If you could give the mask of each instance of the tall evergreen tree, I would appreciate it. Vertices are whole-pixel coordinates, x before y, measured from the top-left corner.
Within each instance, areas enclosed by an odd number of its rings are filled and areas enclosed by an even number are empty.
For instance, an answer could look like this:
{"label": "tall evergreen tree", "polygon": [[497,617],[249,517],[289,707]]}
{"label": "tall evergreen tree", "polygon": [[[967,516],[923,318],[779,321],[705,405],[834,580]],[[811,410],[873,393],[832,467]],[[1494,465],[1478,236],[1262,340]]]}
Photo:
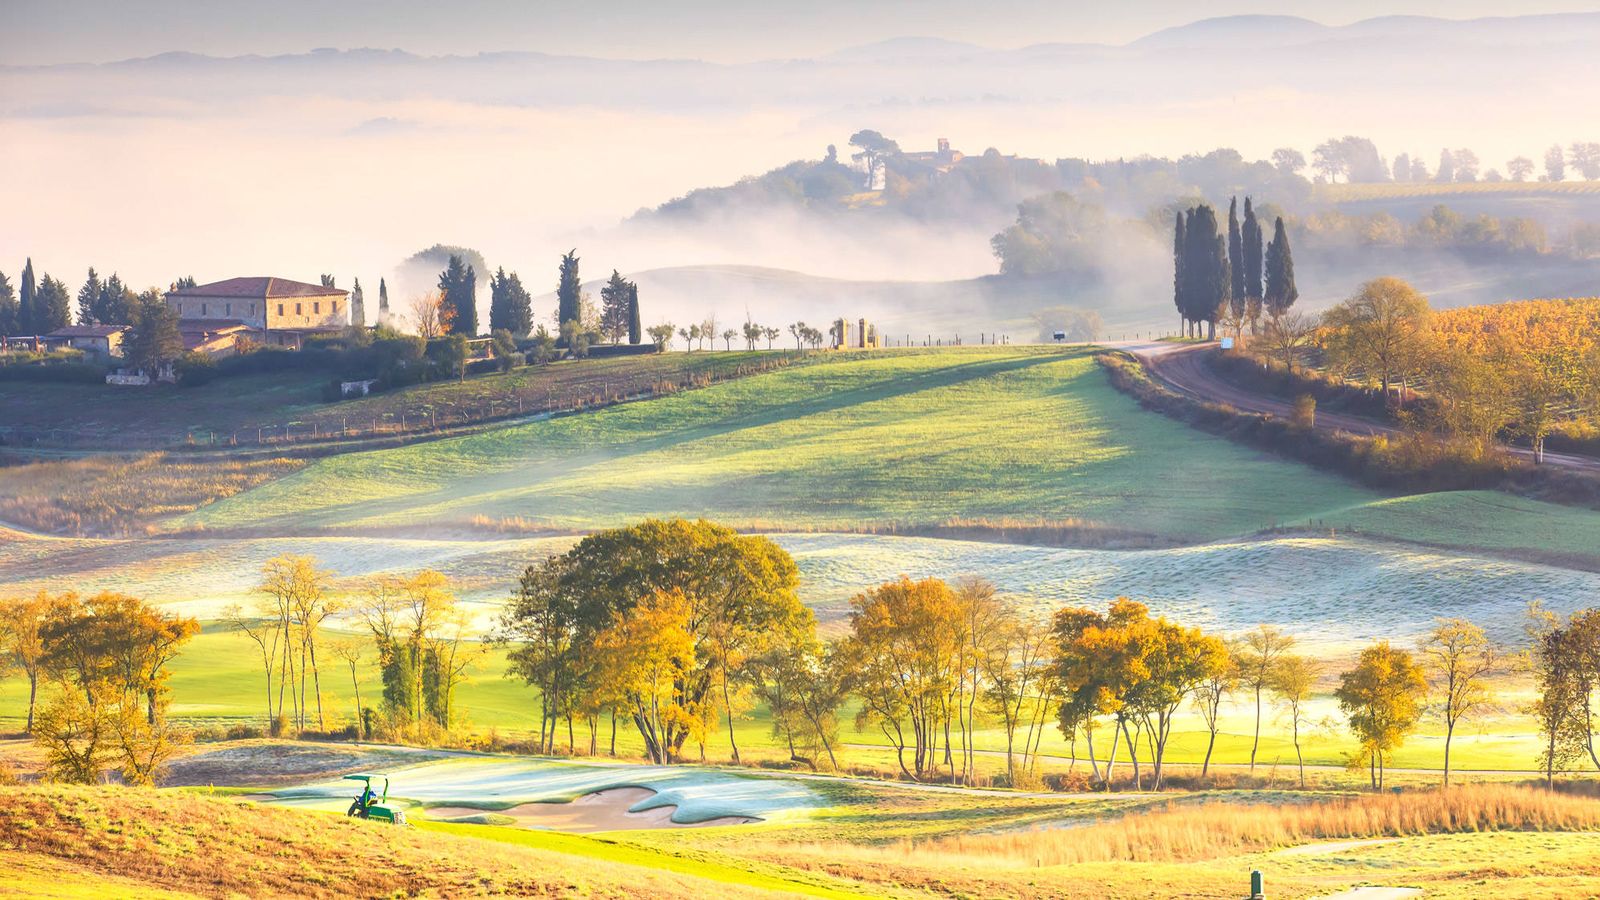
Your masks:
{"label": "tall evergreen tree", "polygon": [[[630,281],[628,287],[628,308],[629,312],[628,325],[628,338],[630,344],[637,345],[641,343],[641,323],[638,296],[638,287],[636,283]],[[4,276],[0,276],[1,281]]]}
{"label": "tall evergreen tree", "polygon": [[501,267],[491,278],[490,331],[505,330],[517,338],[526,337],[532,330],[531,296],[521,283],[517,272],[507,273]]}
{"label": "tall evergreen tree", "polygon": [[471,266],[464,263],[459,255],[451,254],[448,260],[447,267],[440,275],[438,284],[451,318],[449,332],[475,336],[477,332],[477,319],[475,298],[476,274]]}
{"label": "tall evergreen tree", "polygon": [[20,296],[16,334],[26,335],[38,333],[34,326],[36,299],[36,291],[35,278],[30,256],[26,261],[21,277]]}
{"label": "tall evergreen tree", "polygon": [[158,376],[164,367],[183,354],[183,345],[176,312],[167,304],[159,291],[151,290],[137,296],[135,301],[133,334],[124,349],[124,355],[130,366],[154,377]]}
{"label": "tall evergreen tree", "polygon": [[1186,255],[1185,244],[1185,228],[1186,212],[1180,209],[1177,213],[1175,223],[1174,246],[1174,303],[1180,313],[1180,335],[1187,330],[1189,305],[1186,298],[1186,284],[1184,265]]}
{"label": "tall evergreen tree", "polygon": [[1275,318],[1284,314],[1298,299],[1292,256],[1282,216],[1276,218],[1274,236],[1267,246],[1265,267],[1266,281],[1264,299],[1269,314]]}
{"label": "tall evergreen tree", "polygon": [[581,317],[581,284],[579,272],[579,260],[574,249],[563,255],[560,265],[557,298],[558,303],[557,318],[558,327],[569,321],[579,321]]}
{"label": "tall evergreen tree", "polygon": [[1245,314],[1250,323],[1252,336],[1256,333],[1257,323],[1261,315],[1263,291],[1263,233],[1252,204],[1251,198],[1247,197],[1245,203],[1244,221],[1242,227],[1243,254],[1242,252]]}
{"label": "tall evergreen tree", "polygon": [[602,305],[600,325],[602,331],[614,344],[620,342],[628,327],[629,305],[629,290],[628,283],[615,268],[601,291]]}
{"label": "tall evergreen tree", "polygon": [[365,327],[366,320],[363,291],[358,278],[354,278],[351,295],[350,314],[351,324],[358,327]]}
{"label": "tall evergreen tree", "polygon": [[[1208,205],[1202,204],[1189,211],[1185,225],[1183,271],[1183,291],[1187,320],[1197,326],[1201,323],[1208,323],[1212,334],[1220,305],[1229,297],[1231,277],[1227,270],[1226,240],[1220,232],[1215,210]],[[1198,326],[1190,332],[1198,337]]]}
{"label": "tall evergreen tree", "polygon": [[1245,274],[1246,268],[1243,258],[1243,239],[1237,211],[1237,198],[1230,199],[1228,222],[1228,251],[1227,256],[1230,274],[1230,299],[1231,311],[1236,319],[1242,319],[1245,314]]}
{"label": "tall evergreen tree", "polygon": [[507,276],[502,266],[490,275],[490,288],[491,298],[489,310],[489,322],[491,333],[498,330],[509,330],[510,311],[507,290]]}
{"label": "tall evergreen tree", "polygon": [[0,271],[0,336],[8,336],[19,333],[18,324],[19,311],[13,286],[5,274]]}
{"label": "tall evergreen tree", "polygon": [[38,334],[46,334],[57,329],[65,327],[71,323],[72,294],[64,282],[45,274],[39,284],[35,302],[33,329]]}
{"label": "tall evergreen tree", "polygon": [[323,274],[320,276],[321,286],[328,288],[336,288],[336,280],[334,275],[330,274]]}
{"label": "tall evergreen tree", "polygon": [[380,277],[379,302],[379,306],[377,324],[383,326],[390,326],[390,311],[385,278]]}
{"label": "tall evergreen tree", "polygon": [[101,299],[103,284],[92,265],[88,270],[86,281],[77,294],[78,314],[78,325],[91,325],[97,322],[96,316]]}
{"label": "tall evergreen tree", "polygon": [[521,284],[519,274],[513,271],[508,277],[509,285],[508,289],[510,300],[510,321],[507,329],[518,339],[525,338],[533,332],[533,318],[531,293]]}
{"label": "tall evergreen tree", "polygon": [[173,285],[173,289],[179,289],[192,288],[197,286],[197,280],[192,276],[181,276]]}
{"label": "tall evergreen tree", "polygon": [[94,308],[94,319],[98,324],[109,325],[132,325],[133,308],[136,302],[136,294],[122,282],[118,274],[114,273],[103,283]]}

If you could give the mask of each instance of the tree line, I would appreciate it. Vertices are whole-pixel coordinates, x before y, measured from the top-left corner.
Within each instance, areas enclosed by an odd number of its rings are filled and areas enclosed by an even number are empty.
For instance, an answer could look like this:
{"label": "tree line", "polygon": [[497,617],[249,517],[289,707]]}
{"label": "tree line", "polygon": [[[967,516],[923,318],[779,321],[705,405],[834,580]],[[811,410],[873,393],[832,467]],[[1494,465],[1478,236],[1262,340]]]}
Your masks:
{"label": "tree line", "polygon": [[[1355,294],[1326,311],[1315,326],[1308,320],[1296,324],[1301,339],[1294,347],[1282,342],[1272,350],[1288,367],[1294,364],[1298,348],[1316,343],[1332,373],[1378,386],[1387,402],[1402,410],[1404,423],[1490,449],[1502,435],[1526,440],[1540,463],[1550,434],[1600,412],[1600,299],[1534,300],[1434,311],[1425,296],[1400,279],[1385,277],[1365,283]],[[1417,401],[1415,388],[1427,392]]]}
{"label": "tree line", "polygon": [[1174,226],[1174,301],[1181,317],[1181,332],[1197,338],[1201,324],[1206,325],[1207,338],[1214,338],[1218,322],[1247,324],[1255,335],[1264,311],[1270,324],[1278,322],[1298,299],[1292,254],[1282,216],[1275,218],[1273,236],[1263,249],[1263,233],[1250,197],[1246,197],[1242,225],[1238,216],[1237,197],[1230,202],[1226,235],[1222,233],[1214,208],[1204,203],[1177,213]]}
{"label": "tree line", "polygon": [[[706,521],[651,521],[586,537],[570,551],[527,567],[495,638],[510,649],[511,673],[538,689],[539,751],[577,750],[580,725],[590,753],[597,752],[603,723],[609,721],[613,753],[618,720],[635,728],[653,762],[682,762],[722,724],[736,761],[741,757],[734,724],[758,699],[771,711],[774,733],[794,760],[814,767],[839,765],[838,714],[857,703],[856,726],[881,732],[905,778],[970,783],[976,778],[977,730],[998,724],[1005,734],[1008,784],[1036,779],[1040,741],[1052,725],[1076,748],[1084,740],[1095,783],[1112,785],[1119,756],[1131,764],[1133,785],[1161,788],[1174,721],[1186,705],[1200,714],[1211,733],[1201,777],[1208,773],[1224,700],[1232,695],[1254,703],[1256,724],[1249,766],[1254,767],[1268,699],[1287,712],[1303,782],[1302,736],[1311,723],[1308,706],[1321,673],[1316,660],[1293,652],[1294,639],[1267,625],[1232,640],[1157,617],[1139,602],[1120,597],[1104,611],[1070,606],[1045,619],[1027,617],[983,580],[898,579],[861,592],[852,600],[847,634],[827,642],[818,637],[813,616],[796,598],[797,571],[786,553],[764,537],[745,536]],[[1363,650],[1351,669],[1338,674],[1334,695],[1360,745],[1349,762],[1369,769],[1373,787],[1382,787],[1386,762],[1420,723],[1430,692],[1446,730],[1446,780],[1450,744],[1458,725],[1487,702],[1490,675],[1501,670],[1502,654],[1475,624],[1442,619],[1413,652],[1381,641]]]}
{"label": "tree line", "polygon": [[[1428,714],[1444,725],[1444,782],[1450,784],[1453,735],[1494,702],[1494,678],[1523,663],[1535,678],[1531,713],[1545,742],[1538,761],[1548,780],[1585,757],[1599,769],[1592,700],[1600,679],[1600,610],[1561,616],[1531,605],[1528,652],[1514,659],[1466,619],[1440,619],[1412,650],[1380,640],[1362,649],[1347,669],[1325,678],[1323,662],[1297,652],[1295,638],[1267,625],[1228,637],[1170,620],[1123,596],[1101,609],[1073,606],[1031,616],[982,579],[893,579],[854,596],[844,633],[824,640],[798,594],[798,569],[777,544],[705,521],[651,520],[586,536],[568,551],[526,566],[488,641],[506,648],[510,675],[536,688],[539,752],[600,752],[602,731],[614,756],[619,725],[637,732],[647,757],[660,764],[705,759],[705,745],[724,731],[735,762],[742,760],[736,723],[762,704],[791,760],[818,769],[840,766],[839,716],[853,706],[857,729],[879,731],[907,780],[977,782],[978,731],[997,728],[1004,734],[1007,785],[1038,784],[1043,734],[1052,726],[1068,741],[1074,768],[1083,743],[1094,784],[1112,789],[1123,763],[1133,770],[1121,783],[1161,789],[1177,717],[1188,708],[1209,732],[1199,777],[1207,777],[1228,701],[1254,711],[1249,768],[1255,770],[1268,711],[1279,711],[1305,784],[1303,739],[1316,728],[1309,705],[1326,680],[1357,746],[1345,761],[1381,789],[1392,757]],[[455,692],[485,651],[443,574],[429,570],[341,586],[310,557],[286,555],[265,562],[252,604],[229,609],[224,620],[255,646],[261,668],[263,712],[274,734],[318,733],[435,743],[466,722]],[[89,598],[42,592],[0,608],[0,657],[31,685],[27,725],[59,779],[93,783],[113,769],[132,782],[149,783],[184,737],[168,720],[170,664],[200,626],[125,595],[107,592]],[[348,676],[356,696],[355,724],[332,729],[326,686]],[[361,672],[370,665],[380,672],[380,696],[362,701]],[[341,635],[326,628],[335,618],[358,631]]]}

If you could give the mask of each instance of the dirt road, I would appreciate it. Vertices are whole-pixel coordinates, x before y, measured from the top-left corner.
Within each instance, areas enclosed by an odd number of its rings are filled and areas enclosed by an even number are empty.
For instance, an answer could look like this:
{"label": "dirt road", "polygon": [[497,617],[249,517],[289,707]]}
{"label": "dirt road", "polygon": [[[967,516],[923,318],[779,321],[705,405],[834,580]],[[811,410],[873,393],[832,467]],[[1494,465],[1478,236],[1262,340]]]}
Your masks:
{"label": "dirt road", "polygon": [[[1217,376],[1205,363],[1206,356],[1218,349],[1216,344],[1167,344],[1132,344],[1122,348],[1140,360],[1154,378],[1173,391],[1201,401],[1227,404],[1239,410],[1286,418],[1291,415],[1292,406],[1288,401],[1268,395],[1247,391]],[[1348,414],[1319,411],[1316,415],[1316,426],[1319,430],[1338,431],[1361,435],[1387,435],[1397,433],[1399,429],[1394,425]],[[1543,464],[1554,467],[1600,474],[1600,459],[1546,451]],[[1530,462],[1534,461],[1532,451],[1524,448],[1506,447],[1508,452]]]}

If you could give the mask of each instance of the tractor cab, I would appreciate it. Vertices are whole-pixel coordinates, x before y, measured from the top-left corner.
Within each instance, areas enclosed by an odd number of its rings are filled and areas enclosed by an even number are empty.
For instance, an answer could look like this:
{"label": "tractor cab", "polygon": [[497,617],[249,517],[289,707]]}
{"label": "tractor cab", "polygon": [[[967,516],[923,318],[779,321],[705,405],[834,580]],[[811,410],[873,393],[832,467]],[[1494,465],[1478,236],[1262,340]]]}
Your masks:
{"label": "tractor cab", "polygon": [[[389,786],[389,779],[387,775],[379,774],[353,774],[344,776],[343,779],[361,783],[363,786],[347,812],[347,816],[384,821],[399,825],[407,824],[404,811],[388,804],[387,797]],[[381,780],[381,794],[374,785]]]}

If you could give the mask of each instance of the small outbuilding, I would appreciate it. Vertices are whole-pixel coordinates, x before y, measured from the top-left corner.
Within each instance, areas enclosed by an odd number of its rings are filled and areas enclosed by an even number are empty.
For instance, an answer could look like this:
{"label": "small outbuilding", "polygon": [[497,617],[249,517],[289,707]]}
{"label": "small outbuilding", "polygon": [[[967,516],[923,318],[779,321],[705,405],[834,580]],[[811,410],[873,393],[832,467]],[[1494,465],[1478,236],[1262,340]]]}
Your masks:
{"label": "small outbuilding", "polygon": [[128,325],[68,325],[42,336],[42,343],[49,347],[76,349],[102,362],[122,355],[122,344],[131,331]]}

